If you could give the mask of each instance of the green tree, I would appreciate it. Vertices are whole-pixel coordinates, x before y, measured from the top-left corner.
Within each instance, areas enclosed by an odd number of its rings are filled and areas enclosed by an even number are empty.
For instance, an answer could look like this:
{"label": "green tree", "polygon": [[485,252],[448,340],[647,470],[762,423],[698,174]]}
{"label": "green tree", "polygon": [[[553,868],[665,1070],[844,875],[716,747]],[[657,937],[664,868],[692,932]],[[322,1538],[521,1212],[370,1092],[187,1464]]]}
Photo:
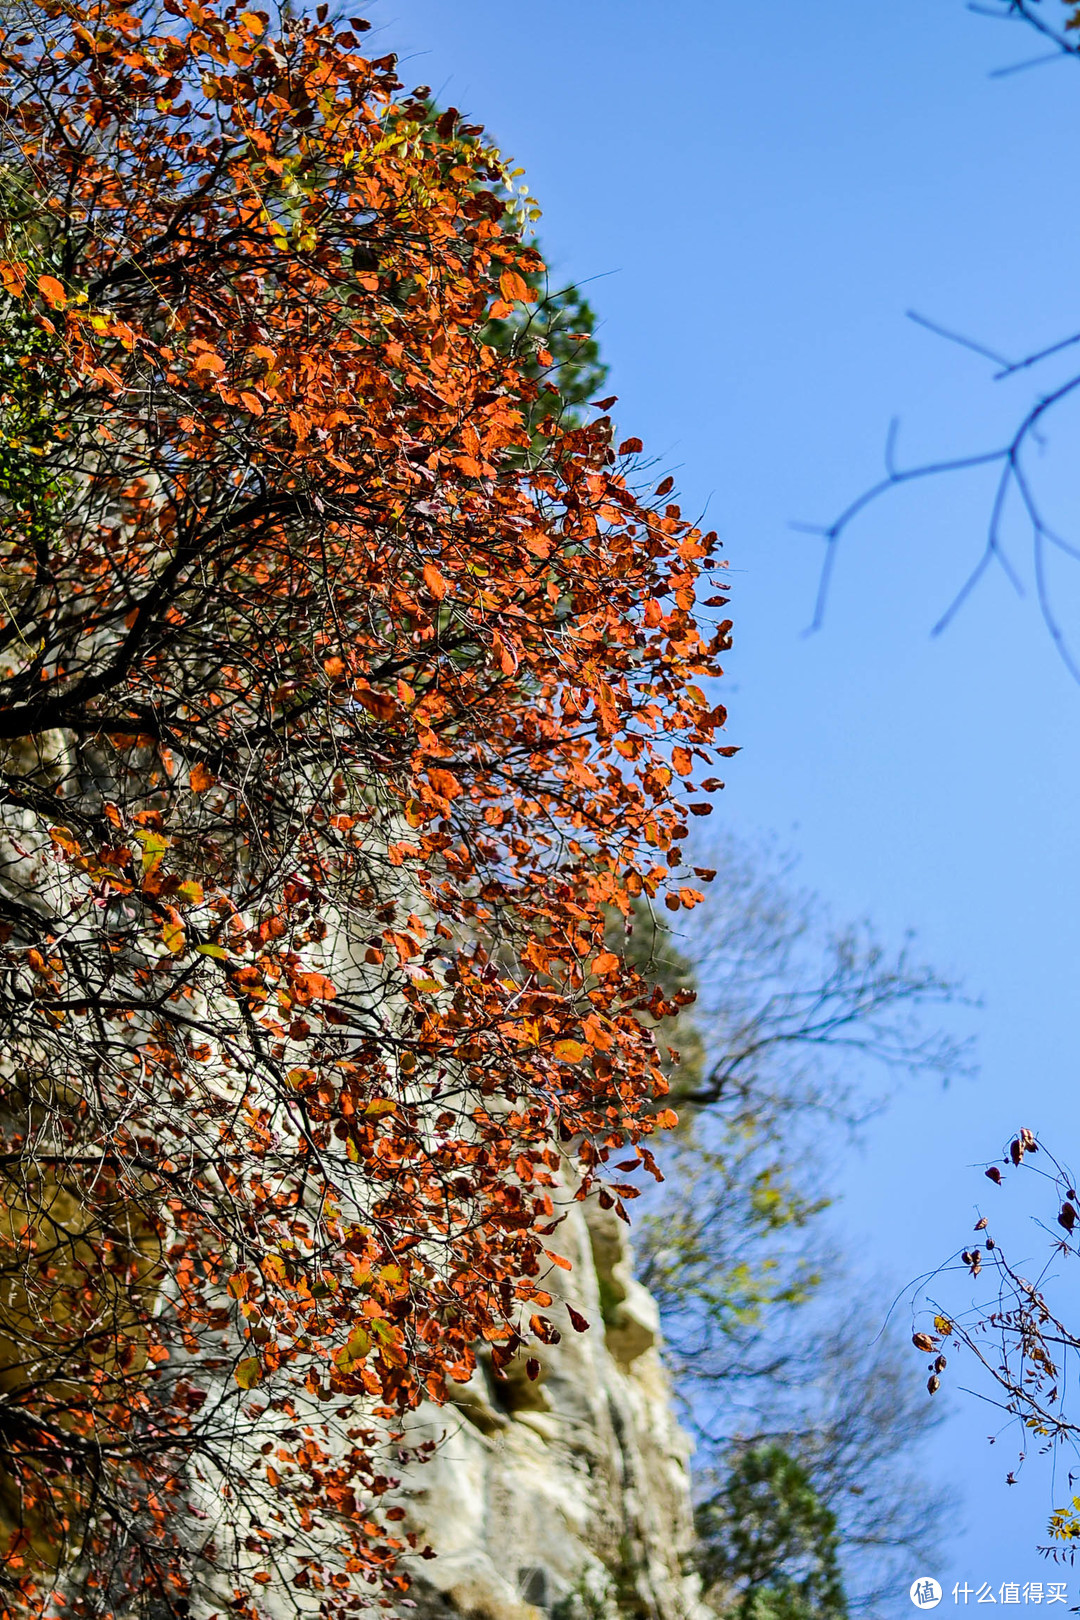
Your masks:
{"label": "green tree", "polygon": [[840,1566],[836,1518],[817,1493],[806,1468],[775,1442],[736,1453],[722,1487],[698,1508],[699,1562],[705,1586],[740,1620],[845,1620],[847,1606]]}

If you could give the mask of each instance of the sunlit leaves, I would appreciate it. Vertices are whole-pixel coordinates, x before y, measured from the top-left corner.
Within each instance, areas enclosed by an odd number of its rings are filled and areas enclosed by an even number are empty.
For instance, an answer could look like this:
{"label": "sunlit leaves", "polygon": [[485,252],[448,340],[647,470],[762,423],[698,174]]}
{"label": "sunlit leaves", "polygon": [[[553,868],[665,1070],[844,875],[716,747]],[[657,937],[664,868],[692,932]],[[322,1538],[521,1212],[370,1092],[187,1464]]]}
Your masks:
{"label": "sunlit leaves", "polygon": [[[200,1467],[233,1494],[233,1542],[218,1529],[205,1565],[237,1580],[255,1520],[333,1617],[369,1588],[397,1595],[396,1541],[370,1508],[389,1487],[379,1448],[409,1408],[472,1376],[479,1341],[507,1360],[553,1329],[544,1277],[570,1262],[545,1246],[571,1174],[624,1217],[632,1186],[608,1182],[607,1162],[676,1118],[654,1104],[668,1084],[652,1031],[670,1004],[607,938],[636,895],[685,911],[701,899],[682,866],[687,793],[706,794],[724,713],[709,686],[719,648],[694,606],[715,560],[716,539],[642,497],[612,453],[611,419],[572,420],[537,373],[560,356],[495,340],[528,319],[544,272],[499,161],[478,128],[403,95],[388,58],[367,59],[327,22],[231,13],[170,0],[120,13],[88,6],[48,18],[51,57],[8,41],[4,288],[27,364],[0,370],[0,392],[35,428],[47,471],[32,479],[23,452],[0,468],[5,520],[0,721],[25,770],[5,777],[17,822],[0,828],[17,893],[18,928],[0,935],[12,1043],[10,1161],[71,1160],[71,1207],[96,1222],[111,1182],[138,1238],[79,1250],[82,1312],[109,1308],[131,1360],[103,1382],[79,1348],[65,1273],[39,1276],[39,1312],[59,1323],[20,1398],[37,1423],[60,1388],[77,1415],[59,1432],[56,1475],[28,1456],[18,1486],[36,1512],[78,1524],[80,1566],[131,1612],[202,1578],[176,1516]],[[253,1471],[233,1444],[264,1412],[311,1435],[263,1450]],[[15,1234],[0,1232],[0,1281],[26,1268]],[[10,1589],[32,1608],[31,1577],[12,1568]]]}

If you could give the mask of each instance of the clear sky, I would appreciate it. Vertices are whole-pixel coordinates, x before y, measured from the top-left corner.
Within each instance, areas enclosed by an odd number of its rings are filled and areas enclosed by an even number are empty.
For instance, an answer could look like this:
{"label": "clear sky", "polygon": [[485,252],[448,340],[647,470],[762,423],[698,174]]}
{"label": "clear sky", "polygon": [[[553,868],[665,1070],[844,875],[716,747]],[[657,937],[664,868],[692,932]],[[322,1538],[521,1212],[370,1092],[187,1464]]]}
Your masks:
{"label": "clear sky", "polygon": [[[944,637],[928,634],[981,548],[990,489],[985,475],[903,493],[866,514],[844,543],[824,631],[807,639],[821,547],[789,522],[826,520],[880,472],[888,420],[897,415],[902,462],[998,443],[1030,393],[1028,380],[993,383],[991,366],[906,320],[909,307],[1017,357],[1073,330],[1080,254],[1080,65],[1067,62],[996,78],[991,71],[1039,54],[1034,35],[972,14],[961,0],[683,0],[665,7],[633,0],[375,0],[376,45],[402,56],[402,75],[483,122],[522,163],[545,212],[541,237],[558,273],[590,283],[623,431],[638,433],[724,538],[734,590],[729,734],[744,750],[731,765],[722,813],[734,829],[769,829],[801,857],[800,874],[843,918],[869,916],[888,937],[915,928],[928,956],[979,994],[980,1076],[943,1094],[924,1084],[908,1090],[841,1172],[842,1223],[852,1246],[902,1284],[968,1241],[976,1202],[994,1211],[979,1166],[1024,1124],[1080,1160],[1076,984],[1080,953],[1080,690],[1058,662],[1032,603],[1030,557],[1018,528],[1011,532],[1025,599],[993,574]],[[1015,1490],[1003,1483],[1017,1448],[1008,1433],[988,1448],[995,1414],[953,1393],[952,1415],[928,1454],[931,1482],[957,1485],[964,1499],[939,1580],[952,1583],[1050,1578],[1033,1551],[1044,1530],[1051,1485],[1046,1467],[1030,1464]],[[1063,523],[1078,510],[1069,454],[1080,419],[1063,417],[1042,459],[1052,510]],[[1080,595],[1060,576],[1062,611],[1080,633]],[[1042,1241],[1020,1222],[1018,1259]],[[1080,1569],[1059,1573],[1080,1603]],[[915,1613],[902,1592],[895,1615]]]}

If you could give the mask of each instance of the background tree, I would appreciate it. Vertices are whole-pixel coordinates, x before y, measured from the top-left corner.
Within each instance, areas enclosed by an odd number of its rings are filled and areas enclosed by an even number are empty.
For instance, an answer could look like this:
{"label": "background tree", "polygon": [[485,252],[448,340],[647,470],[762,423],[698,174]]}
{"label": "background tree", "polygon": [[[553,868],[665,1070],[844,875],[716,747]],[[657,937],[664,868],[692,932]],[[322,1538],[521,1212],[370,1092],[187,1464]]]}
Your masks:
{"label": "background tree", "polygon": [[[720,1589],[719,1598],[725,1610],[745,1620],[843,1620],[847,1613],[839,1566],[835,1518],[814,1490],[806,1470],[775,1443],[745,1449],[735,1461],[722,1486],[698,1511],[697,1524],[704,1548],[702,1571],[708,1590]],[[737,1596],[731,1601],[732,1586]]]}
{"label": "background tree", "polygon": [[362,55],[363,21],[297,17],[180,0],[62,5],[10,7],[0,26],[3,239],[0,365],[0,815],[0,1488],[5,1546],[0,1578],[11,1611],[185,1615],[191,1605],[255,1616],[286,1591],[301,1609],[331,1616],[400,1591],[394,1511],[382,1515],[404,1409],[470,1376],[481,1341],[497,1366],[556,1333],[557,1228],[565,1162],[624,1213],[634,1167],[655,1168],[646,1138],[673,1120],[651,1028],[669,1004],[606,940],[610,919],[644,896],[686,910],[702,898],[681,857],[697,777],[708,800],[724,714],[704,692],[726,639],[696,607],[715,549],[666,497],[637,489],[636,439],[613,446],[611,419],[563,421],[558,393],[547,412],[527,336],[497,346],[491,322],[522,325],[542,265],[499,159],[478,128],[403,92],[389,59]]}
{"label": "background tree", "polygon": [[[927,1013],[957,998],[957,988],[918,961],[910,942],[890,955],[866,928],[831,931],[821,900],[794,889],[789,866],[768,849],[725,839],[712,847],[718,873],[707,904],[678,935],[639,907],[629,946],[643,970],[661,980],[671,1001],[693,989],[698,999],[660,1027],[661,1038],[680,1058],[669,1071],[681,1122],[659,1155],[666,1182],[651,1195],[634,1231],[639,1274],[660,1304],[668,1357],[696,1444],[695,1474],[704,1570],[716,1583],[732,1551],[726,1532],[714,1546],[713,1535],[733,1514],[729,1484],[749,1456],[773,1449],[802,1471],[832,1524],[849,1607],[872,1611],[889,1596],[912,1559],[930,1557],[947,1519],[947,1502],[928,1493],[918,1471],[918,1443],[939,1416],[911,1369],[908,1353],[870,1305],[876,1290],[831,1244],[823,1224],[837,1156],[850,1146],[860,1120],[883,1106],[893,1077],[917,1074],[958,1075],[970,1060],[965,1044],[927,1023]],[[837,1322],[836,1301],[847,1301]]]}
{"label": "background tree", "polygon": [[[931,630],[936,636],[946,629],[989,571],[999,567],[1018,596],[1024,595],[1021,572],[1013,560],[1013,529],[1028,547],[1038,609],[1057,653],[1074,679],[1080,680],[1080,655],[1073,630],[1061,617],[1049,582],[1052,561],[1075,563],[1080,557],[1078,540],[1048,516],[1040,495],[1040,458],[1045,458],[1050,424],[1080,389],[1080,371],[1058,364],[1080,344],[1080,332],[1069,333],[1050,345],[1012,359],[1001,355],[987,338],[948,330],[912,311],[912,318],[946,341],[958,343],[992,366],[992,379],[1029,378],[1031,398],[1003,442],[960,455],[903,466],[896,460],[896,422],[886,437],[884,477],[861,493],[828,526],[795,525],[824,539],[825,547],[812,623],[814,630],[822,626],[840,543],[850,527],[878,500],[906,484],[987,471],[992,475],[984,543],[961,586]],[[971,8],[987,17],[1022,22],[1035,30],[1051,45],[1050,57],[1019,65],[1036,66],[1059,57],[1080,58],[1080,9],[1070,0],[1004,0]]]}

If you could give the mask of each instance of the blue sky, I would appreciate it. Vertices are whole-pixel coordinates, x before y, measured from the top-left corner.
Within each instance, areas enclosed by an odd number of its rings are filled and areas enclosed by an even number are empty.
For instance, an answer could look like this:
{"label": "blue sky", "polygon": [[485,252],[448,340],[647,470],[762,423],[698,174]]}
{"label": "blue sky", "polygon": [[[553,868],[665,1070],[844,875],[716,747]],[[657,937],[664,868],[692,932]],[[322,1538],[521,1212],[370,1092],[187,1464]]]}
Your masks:
{"label": "blue sky", "polygon": [[[888,937],[914,927],[927,955],[978,994],[979,1076],[942,1094],[927,1085],[910,1087],[840,1171],[841,1226],[864,1258],[902,1284],[968,1241],[976,1203],[993,1212],[979,1168],[1023,1124],[1080,1160],[1076,983],[1080,954],[1080,690],[1058,662],[1032,602],[1030,554],[1018,525],[1009,530],[1025,598],[994,572],[944,637],[928,634],[981,548],[990,488],[985,474],[901,492],[865,515],[844,542],[824,630],[807,638],[821,548],[790,521],[826,521],[879,473],[889,419],[900,417],[899,460],[957,454],[999,443],[1030,395],[1029,379],[993,383],[992,366],[905,319],[909,307],[1017,357],[1073,330],[1080,245],[1080,64],[1063,63],[997,78],[992,71],[1039,54],[1033,35],[971,14],[961,0],[683,1],[665,8],[630,1],[376,0],[377,48],[398,51],[406,84],[424,83],[483,123],[522,164],[544,211],[541,235],[557,273],[590,283],[623,431],[639,433],[695,511],[706,507],[730,558],[736,635],[728,692],[733,761],[722,813],[735,830],[769,830],[800,856],[800,875],[844,918],[870,917]],[[1051,1497],[1047,1468],[1032,1464],[1010,1491],[1014,1438],[986,1445],[994,1414],[954,1394],[951,1416],[928,1454],[928,1477],[958,1487],[964,1498],[940,1580],[1047,1579],[1035,1552]],[[1077,506],[1069,453],[1080,419],[1064,414],[1037,461],[1051,512],[1064,524]],[[1080,627],[1080,598],[1061,569],[1054,579],[1065,618]],[[1038,1252],[1038,1234],[1015,1220],[1017,1257]],[[1080,1602],[1080,1571],[1061,1573]]]}

